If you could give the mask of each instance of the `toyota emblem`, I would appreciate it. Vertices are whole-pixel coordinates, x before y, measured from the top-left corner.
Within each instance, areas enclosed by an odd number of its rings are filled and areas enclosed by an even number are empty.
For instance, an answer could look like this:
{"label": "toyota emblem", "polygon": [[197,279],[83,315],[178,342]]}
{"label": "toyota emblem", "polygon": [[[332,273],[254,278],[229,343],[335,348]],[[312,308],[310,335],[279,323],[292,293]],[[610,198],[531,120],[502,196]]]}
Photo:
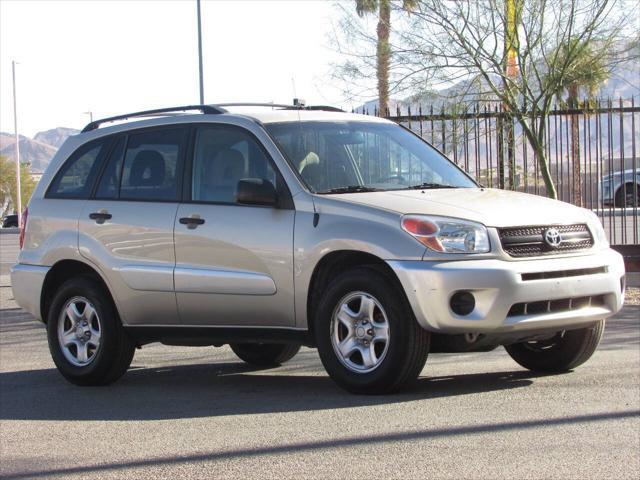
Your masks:
{"label": "toyota emblem", "polygon": [[548,228],[544,233],[544,238],[545,242],[549,247],[554,248],[559,247],[562,242],[562,237],[559,231],[555,228]]}

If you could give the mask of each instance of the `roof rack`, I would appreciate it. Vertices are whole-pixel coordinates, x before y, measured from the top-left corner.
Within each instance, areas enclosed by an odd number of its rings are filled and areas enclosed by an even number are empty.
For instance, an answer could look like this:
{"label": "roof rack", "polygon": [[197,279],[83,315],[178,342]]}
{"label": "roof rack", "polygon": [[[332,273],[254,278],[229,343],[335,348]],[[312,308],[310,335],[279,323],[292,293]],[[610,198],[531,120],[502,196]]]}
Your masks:
{"label": "roof rack", "polygon": [[263,103],[220,103],[222,104],[204,105],[194,105],[165,108],[135,112],[101,119],[93,121],[88,124],[83,128],[82,133],[88,132],[99,128],[102,124],[107,123],[134,118],[147,117],[191,111],[199,111],[204,114],[221,114],[228,113],[225,107],[270,107],[287,110],[329,111],[334,112],[343,112],[345,111],[335,107],[318,105],[319,106],[306,106],[302,104],[287,104]]}
{"label": "roof rack", "polygon": [[215,104],[211,106],[224,108],[229,107],[269,107],[290,110],[299,110],[320,111],[343,112],[345,111],[336,107],[320,105],[305,106],[304,104],[286,104],[245,102],[243,103],[225,103]]}
{"label": "roof rack", "polygon": [[345,113],[345,111],[339,108],[331,106],[319,105],[311,105],[313,106],[309,106],[305,107],[306,110],[317,111],[340,112]]}
{"label": "roof rack", "polygon": [[[231,103],[224,103],[214,104],[211,106],[223,108],[230,107],[263,107],[286,108],[292,108],[295,106],[288,104],[265,103],[253,102],[235,102]],[[300,108],[299,106],[294,108]]]}
{"label": "roof rack", "polygon": [[212,105],[191,105],[189,106],[182,106],[150,110],[131,113],[106,118],[93,121],[86,125],[82,131],[82,133],[88,132],[97,129],[102,124],[139,117],[149,117],[161,114],[177,113],[196,110],[201,112],[204,114],[220,114],[227,113],[225,109]]}

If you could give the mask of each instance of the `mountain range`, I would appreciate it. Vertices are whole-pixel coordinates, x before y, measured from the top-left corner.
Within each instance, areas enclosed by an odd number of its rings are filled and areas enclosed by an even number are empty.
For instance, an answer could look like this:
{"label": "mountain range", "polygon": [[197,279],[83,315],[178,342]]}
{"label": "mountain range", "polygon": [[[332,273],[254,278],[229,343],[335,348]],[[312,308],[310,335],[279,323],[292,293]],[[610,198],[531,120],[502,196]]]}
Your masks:
{"label": "mountain range", "polygon": [[[44,131],[39,132],[32,138],[20,135],[19,136],[20,159],[22,163],[30,163],[30,168],[32,173],[39,173],[43,172],[51,159],[58,149],[70,135],[78,133],[78,130],[62,127],[59,127]],[[0,132],[0,155],[7,158],[13,162],[15,159],[15,135],[10,133]]]}

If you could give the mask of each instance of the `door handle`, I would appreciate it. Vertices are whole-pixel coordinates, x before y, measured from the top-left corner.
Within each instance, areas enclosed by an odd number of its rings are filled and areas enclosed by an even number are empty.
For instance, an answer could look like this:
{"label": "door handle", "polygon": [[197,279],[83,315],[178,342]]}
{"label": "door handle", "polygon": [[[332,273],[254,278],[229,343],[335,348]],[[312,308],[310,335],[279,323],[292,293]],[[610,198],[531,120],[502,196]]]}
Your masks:
{"label": "door handle", "polygon": [[188,226],[186,227],[190,229],[194,229],[199,225],[205,224],[205,220],[201,218],[197,217],[183,217],[179,219],[179,223]]}
{"label": "door handle", "polygon": [[112,215],[106,212],[94,212],[90,214],[89,213],[89,218],[96,221],[96,223],[101,224],[103,224],[106,220],[110,220],[112,217]]}

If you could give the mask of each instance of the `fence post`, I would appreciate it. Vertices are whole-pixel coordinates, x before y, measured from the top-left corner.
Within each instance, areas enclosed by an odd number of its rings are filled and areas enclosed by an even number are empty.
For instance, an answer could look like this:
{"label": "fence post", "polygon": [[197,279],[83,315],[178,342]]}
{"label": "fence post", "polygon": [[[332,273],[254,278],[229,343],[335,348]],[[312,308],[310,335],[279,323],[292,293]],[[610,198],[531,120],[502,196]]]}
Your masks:
{"label": "fence post", "polygon": [[583,206],[582,197],[581,166],[580,143],[579,121],[578,112],[578,105],[571,105],[572,111],[570,116],[571,140],[571,159],[573,170],[573,203],[578,206]]}
{"label": "fence post", "polygon": [[504,147],[504,138],[503,111],[503,107],[501,104],[498,111],[497,107],[496,110],[498,114],[496,119],[497,135],[497,164],[498,170],[497,174],[498,178],[498,189],[505,189],[505,170]]}

